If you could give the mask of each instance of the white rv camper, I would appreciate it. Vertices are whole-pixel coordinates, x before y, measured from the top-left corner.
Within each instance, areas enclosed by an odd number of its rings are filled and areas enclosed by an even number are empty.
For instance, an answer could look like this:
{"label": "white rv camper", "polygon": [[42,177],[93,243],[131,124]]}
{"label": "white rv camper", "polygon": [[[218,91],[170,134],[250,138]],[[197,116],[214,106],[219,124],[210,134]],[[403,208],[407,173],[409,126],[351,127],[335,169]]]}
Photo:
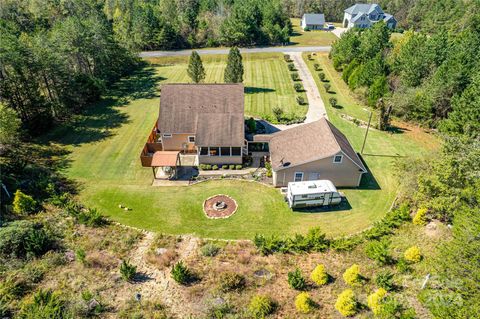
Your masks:
{"label": "white rv camper", "polygon": [[317,206],[338,205],[341,201],[341,196],[331,181],[327,180],[313,180],[315,181],[292,182],[288,183],[287,198],[290,208],[297,208]]}

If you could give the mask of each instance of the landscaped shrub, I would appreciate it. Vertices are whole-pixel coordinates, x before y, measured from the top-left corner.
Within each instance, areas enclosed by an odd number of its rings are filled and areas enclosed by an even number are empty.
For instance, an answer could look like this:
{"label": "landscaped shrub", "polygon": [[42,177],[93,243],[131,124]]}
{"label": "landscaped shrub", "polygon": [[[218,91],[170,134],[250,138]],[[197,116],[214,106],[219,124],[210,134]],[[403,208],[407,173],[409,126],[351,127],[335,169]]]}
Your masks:
{"label": "landscaped shrub", "polygon": [[291,62],[291,60],[290,55],[286,54],[284,56],[284,60],[287,62]]}
{"label": "landscaped shrub", "polygon": [[42,224],[24,220],[20,221],[16,221],[6,224],[0,228],[0,257],[7,258],[18,258],[37,257],[42,255],[48,251],[54,248],[55,242],[54,236],[49,232],[45,230]]}
{"label": "landscaped shrub", "polygon": [[382,302],[388,292],[384,289],[382,288],[378,288],[374,293],[370,294],[367,298],[367,302],[368,306],[372,311],[376,316],[380,311],[382,304]]}
{"label": "landscaped shrub", "polygon": [[254,133],[256,132],[256,122],[254,118],[252,117],[251,117],[246,120],[246,124],[248,128],[249,132]]}
{"label": "landscaped shrub", "polygon": [[325,269],[325,266],[321,264],[318,264],[312,272],[310,277],[312,281],[316,284],[320,286],[327,284],[329,279],[329,275],[327,273]]}
{"label": "landscaped shrub", "polygon": [[213,243],[208,243],[203,246],[202,245],[201,251],[202,255],[208,257],[213,257],[217,255],[221,248]]}
{"label": "landscaped shrub", "polygon": [[61,297],[59,293],[53,292],[50,290],[38,290],[33,296],[30,302],[26,303],[22,308],[19,315],[19,318],[33,319],[36,318],[53,318],[55,319],[72,318],[72,316],[69,312],[66,306],[66,301]]}
{"label": "landscaped shrub", "polygon": [[178,261],[172,268],[171,273],[172,278],[178,283],[183,285],[189,283],[192,279],[192,275],[189,269],[184,265],[182,261]]}
{"label": "landscaped shrub", "polygon": [[234,291],[238,291],[243,289],[246,285],[246,281],[244,276],[233,272],[225,272],[220,275],[219,282],[219,287],[222,292]]}
{"label": "landscaped shrub", "polygon": [[346,283],[353,286],[360,283],[362,279],[362,277],[360,274],[360,269],[359,265],[355,264],[352,265],[352,266],[347,269],[346,270],[343,275],[343,278]]}
{"label": "landscaped shrub", "polygon": [[331,85],[328,83],[327,83],[323,84],[323,85],[327,93],[331,92],[330,91]]}
{"label": "landscaped shrub", "polygon": [[37,202],[30,196],[25,194],[18,189],[15,193],[13,203],[13,209],[16,214],[29,214],[35,212],[37,206]]}
{"label": "landscaped shrub", "polygon": [[228,170],[229,169],[229,165],[223,165],[220,167],[224,170]]}
{"label": "landscaped shrub", "polygon": [[359,244],[362,242],[362,237],[359,235],[355,235],[357,236],[343,237],[332,240],[330,243],[330,247],[335,250],[340,251],[350,251],[354,249]]}
{"label": "landscaped shrub", "polygon": [[296,92],[300,92],[303,91],[303,87],[302,84],[298,83],[295,83],[294,86],[294,88]]}
{"label": "landscaped shrub", "polygon": [[321,72],[318,74],[318,75],[321,81],[324,82],[325,81],[326,77],[325,73]]}
{"label": "landscaped shrub", "polygon": [[341,314],[346,317],[355,315],[357,311],[358,305],[355,296],[354,292],[350,289],[346,289],[348,290],[345,290],[339,295],[335,304],[335,307],[340,313]]}
{"label": "landscaped shrub", "polygon": [[425,208],[422,208],[418,209],[412,221],[414,225],[425,225],[427,222],[426,213],[427,215],[428,210]]}
{"label": "landscaped shrub", "polygon": [[387,270],[378,274],[375,278],[375,283],[378,287],[383,288],[388,291],[392,291],[395,287],[394,280],[394,275],[391,271]]}
{"label": "landscaped shrub", "polygon": [[394,318],[409,319],[413,319],[417,318],[415,311],[411,308],[407,308],[402,305],[398,300],[391,296],[387,296],[383,298],[383,299],[376,315],[377,318],[383,318],[387,319]]}
{"label": "landscaped shrub", "polygon": [[212,170],[218,170],[219,169],[218,165],[213,165],[212,168]]}
{"label": "landscaped shrub", "polygon": [[291,71],[296,71],[295,65],[293,63],[289,63],[288,65],[288,69]]}
{"label": "landscaped shrub", "polygon": [[126,281],[132,281],[136,274],[136,266],[133,265],[128,262],[129,261],[123,260],[120,266],[120,272],[122,279],[124,279]]}
{"label": "landscaped shrub", "polygon": [[312,60],[312,58],[311,54],[308,54],[307,57],[308,60]]}
{"label": "landscaped shrub", "polygon": [[393,260],[390,253],[389,242],[385,240],[380,240],[382,241],[372,241],[368,243],[365,249],[365,254],[366,252],[367,257],[376,261],[380,265],[382,265],[391,264]]}
{"label": "landscaped shrub", "polygon": [[284,113],[283,109],[277,106],[276,106],[272,108],[272,111],[277,121],[280,122],[282,119]]}
{"label": "landscaped shrub", "polygon": [[416,263],[420,261],[422,257],[420,250],[417,246],[412,246],[405,251],[404,256],[405,260],[411,263]]}
{"label": "landscaped shrub", "polygon": [[332,107],[336,107],[338,102],[337,103],[337,99],[333,97],[331,97],[330,99],[329,97],[329,102]]}
{"label": "landscaped shrub", "polygon": [[266,176],[268,177],[272,177],[272,167],[270,162],[265,162],[265,167],[267,171],[266,172]]}
{"label": "landscaped shrub", "polygon": [[212,165],[208,164],[205,165],[205,170],[211,170],[212,169]]}
{"label": "landscaped shrub", "polygon": [[299,234],[297,234],[291,238],[284,239],[280,239],[274,236],[267,238],[261,235],[255,234],[254,243],[262,254],[267,255],[276,252],[286,253],[291,252],[310,252],[314,251],[318,252],[322,252],[327,250],[330,244],[330,242],[320,228],[316,227],[309,230],[306,236]]}
{"label": "landscaped shrub", "polygon": [[306,314],[312,311],[314,306],[313,300],[311,299],[309,294],[306,292],[301,292],[295,299],[295,306],[297,310],[298,311],[302,313]]}
{"label": "landscaped shrub", "polygon": [[77,218],[78,222],[85,225],[93,227],[100,227],[108,223],[107,222],[107,221],[96,209],[92,208],[86,208],[88,209],[83,209],[78,213]]}
{"label": "landscaped shrub", "polygon": [[290,74],[293,81],[298,81],[300,80],[299,76],[297,72],[294,72]]}
{"label": "landscaped shrub", "polygon": [[75,256],[76,260],[77,260],[83,264],[85,263],[86,257],[86,252],[82,249],[80,248],[75,251]]}
{"label": "landscaped shrub", "polygon": [[297,96],[296,99],[296,100],[299,105],[303,105],[305,103],[305,99],[301,96]]}
{"label": "landscaped shrub", "polygon": [[268,315],[273,313],[275,309],[275,304],[273,300],[268,296],[262,295],[255,295],[250,302],[249,307],[248,306],[249,311],[254,318],[261,319],[265,318]]}
{"label": "landscaped shrub", "polygon": [[244,167],[242,165],[238,164],[235,166],[236,171],[237,170],[240,170]]}
{"label": "landscaped shrub", "polygon": [[401,258],[397,261],[396,265],[396,269],[397,267],[398,272],[402,273],[406,273],[411,271],[411,268],[409,263],[405,258]]}
{"label": "landscaped shrub", "polygon": [[299,268],[296,268],[296,270],[288,273],[288,282],[291,288],[295,289],[296,290],[304,290],[306,287],[306,282]]}

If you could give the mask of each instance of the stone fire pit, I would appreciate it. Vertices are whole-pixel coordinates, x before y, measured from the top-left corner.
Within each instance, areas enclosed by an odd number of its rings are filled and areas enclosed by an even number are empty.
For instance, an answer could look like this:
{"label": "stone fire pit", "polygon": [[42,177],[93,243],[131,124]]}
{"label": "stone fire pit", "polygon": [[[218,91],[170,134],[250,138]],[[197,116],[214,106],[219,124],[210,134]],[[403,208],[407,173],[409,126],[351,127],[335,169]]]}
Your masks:
{"label": "stone fire pit", "polygon": [[235,200],[227,195],[219,194],[220,195],[215,195],[211,197],[204,201],[203,205],[203,209],[207,217],[212,219],[227,218],[234,214],[236,211],[238,206]]}

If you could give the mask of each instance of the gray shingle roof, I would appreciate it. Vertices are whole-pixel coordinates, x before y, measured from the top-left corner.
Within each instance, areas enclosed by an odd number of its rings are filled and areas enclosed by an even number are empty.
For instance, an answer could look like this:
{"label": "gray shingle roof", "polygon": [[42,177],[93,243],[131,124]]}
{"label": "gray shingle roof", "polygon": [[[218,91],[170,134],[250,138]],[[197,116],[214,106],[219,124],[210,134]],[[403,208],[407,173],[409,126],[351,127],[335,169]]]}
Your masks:
{"label": "gray shingle roof", "polygon": [[161,133],[191,133],[196,134],[196,145],[213,146],[243,145],[244,137],[244,84],[164,84],[161,89],[161,97],[158,127]]}
{"label": "gray shingle roof", "polygon": [[325,19],[324,14],[304,14],[305,22],[308,25],[321,25],[325,24]]}
{"label": "gray shingle roof", "polygon": [[380,13],[383,13],[383,11],[378,4],[356,4],[346,9],[345,12],[346,12],[353,15],[353,14],[364,13],[370,13],[375,10],[376,10]]}
{"label": "gray shingle roof", "polygon": [[326,119],[322,118],[320,120],[275,133],[273,134],[269,144],[271,158],[272,168],[275,171],[282,169],[284,164],[288,162],[290,167],[301,164],[321,159],[335,155],[341,151],[345,154],[358,166],[366,172],[365,167],[343,133],[342,133]]}

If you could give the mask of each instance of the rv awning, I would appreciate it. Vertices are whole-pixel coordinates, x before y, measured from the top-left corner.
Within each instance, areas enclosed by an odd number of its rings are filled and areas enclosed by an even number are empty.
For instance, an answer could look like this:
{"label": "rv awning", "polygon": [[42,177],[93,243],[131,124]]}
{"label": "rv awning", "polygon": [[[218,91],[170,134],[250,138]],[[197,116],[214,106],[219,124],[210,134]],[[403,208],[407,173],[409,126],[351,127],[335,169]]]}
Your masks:
{"label": "rv awning", "polygon": [[151,164],[152,167],[165,167],[169,166],[173,167],[178,165],[179,155],[180,152],[176,151],[158,151],[154,153]]}

